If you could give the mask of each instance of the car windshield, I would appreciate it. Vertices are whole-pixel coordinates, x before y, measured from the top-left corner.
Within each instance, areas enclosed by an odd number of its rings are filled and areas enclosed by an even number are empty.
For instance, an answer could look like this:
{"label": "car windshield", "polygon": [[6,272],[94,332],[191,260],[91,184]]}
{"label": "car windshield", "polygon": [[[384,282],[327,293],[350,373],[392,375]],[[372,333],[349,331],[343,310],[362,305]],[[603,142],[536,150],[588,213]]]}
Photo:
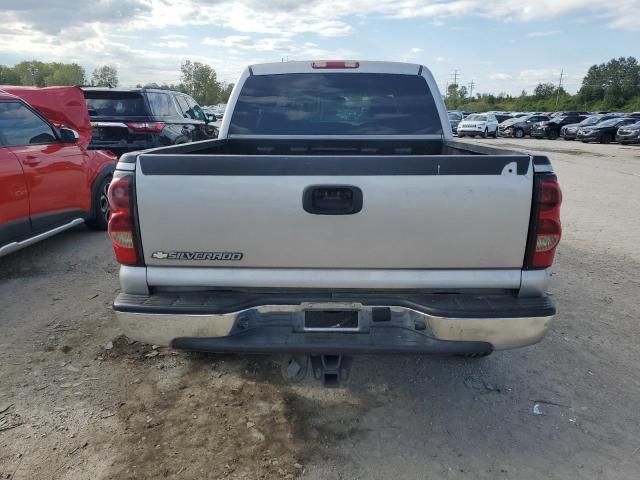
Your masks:
{"label": "car windshield", "polygon": [[234,134],[282,135],[385,135],[442,134],[442,129],[432,94],[424,78],[417,75],[389,74],[308,73],[302,74],[259,75],[250,76],[243,86],[232,116],[229,133]]}
{"label": "car windshield", "polygon": [[456,120],[458,121],[462,119],[462,115],[458,113],[449,113],[448,115],[450,120]]}
{"label": "car windshield", "polygon": [[621,122],[622,119],[618,118],[614,118],[612,119],[606,120],[598,124],[598,126],[605,127],[609,127],[614,126]]}
{"label": "car windshield", "polygon": [[486,121],[487,119],[488,118],[484,115],[479,115],[475,114],[467,117],[465,120],[470,121]]}
{"label": "car windshield", "polygon": [[144,116],[146,115],[143,97],[139,93],[131,92],[90,91],[85,91],[85,97],[90,117],[129,116]]}
{"label": "car windshield", "polygon": [[585,119],[578,124],[581,126],[585,126],[594,125],[601,121],[603,117],[599,116],[595,115],[597,116],[592,116]]}

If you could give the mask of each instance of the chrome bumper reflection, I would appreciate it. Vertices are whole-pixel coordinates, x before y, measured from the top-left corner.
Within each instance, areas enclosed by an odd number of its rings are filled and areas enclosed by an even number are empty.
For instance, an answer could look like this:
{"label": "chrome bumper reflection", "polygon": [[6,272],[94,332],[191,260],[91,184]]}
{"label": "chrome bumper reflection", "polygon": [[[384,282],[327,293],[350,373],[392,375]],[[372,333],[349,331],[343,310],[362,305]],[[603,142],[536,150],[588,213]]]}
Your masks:
{"label": "chrome bumper reflection", "polygon": [[418,322],[426,326],[426,334],[439,340],[460,341],[479,341],[491,343],[495,349],[505,349],[521,347],[539,342],[544,336],[554,316],[502,318],[447,318],[434,316],[405,307],[393,306],[366,306],[356,303],[304,303],[299,305],[267,305],[225,314],[209,314],[201,315],[115,312],[124,332],[130,339],[157,345],[169,345],[174,338],[183,337],[223,337],[230,334],[239,315],[248,313],[259,318],[275,314],[290,314],[291,321],[296,321],[302,317],[307,310],[318,309],[326,310],[339,309],[358,310],[365,326],[371,318],[373,308],[385,308],[391,309],[393,321],[406,322],[409,326]]}

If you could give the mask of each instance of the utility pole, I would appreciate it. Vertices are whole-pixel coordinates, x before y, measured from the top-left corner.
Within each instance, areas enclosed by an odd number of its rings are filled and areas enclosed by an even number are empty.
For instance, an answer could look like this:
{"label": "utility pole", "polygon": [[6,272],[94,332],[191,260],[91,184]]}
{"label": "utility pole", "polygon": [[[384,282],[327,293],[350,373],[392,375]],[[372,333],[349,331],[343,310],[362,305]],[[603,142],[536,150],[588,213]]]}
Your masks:
{"label": "utility pole", "polygon": [[32,82],[34,86],[37,86],[37,76],[39,72],[39,69],[33,66],[28,68],[32,78]]}
{"label": "utility pole", "polygon": [[458,85],[457,79],[458,77],[458,70],[456,69],[453,74],[454,79],[453,80],[453,84]]}
{"label": "utility pole", "polygon": [[557,93],[556,98],[555,107],[557,110],[559,99],[560,89],[562,88],[563,74],[563,70],[562,68],[559,81],[557,89]]}
{"label": "utility pole", "polygon": [[469,85],[469,96],[470,98],[473,97],[473,89],[475,84],[473,79]]}

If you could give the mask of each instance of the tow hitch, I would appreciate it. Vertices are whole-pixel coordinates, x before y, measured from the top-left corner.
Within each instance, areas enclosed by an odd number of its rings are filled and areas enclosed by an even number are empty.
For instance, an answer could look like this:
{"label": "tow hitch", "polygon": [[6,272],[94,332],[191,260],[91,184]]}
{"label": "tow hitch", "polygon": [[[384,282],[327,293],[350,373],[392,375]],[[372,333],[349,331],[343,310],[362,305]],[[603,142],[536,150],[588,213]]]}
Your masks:
{"label": "tow hitch", "polygon": [[316,380],[321,380],[324,386],[330,388],[338,388],[340,383],[348,380],[350,373],[353,357],[340,355],[310,355],[308,356],[296,356],[286,357],[282,364],[282,373],[285,379],[291,382],[298,382],[303,380],[307,374],[310,363],[313,375]]}

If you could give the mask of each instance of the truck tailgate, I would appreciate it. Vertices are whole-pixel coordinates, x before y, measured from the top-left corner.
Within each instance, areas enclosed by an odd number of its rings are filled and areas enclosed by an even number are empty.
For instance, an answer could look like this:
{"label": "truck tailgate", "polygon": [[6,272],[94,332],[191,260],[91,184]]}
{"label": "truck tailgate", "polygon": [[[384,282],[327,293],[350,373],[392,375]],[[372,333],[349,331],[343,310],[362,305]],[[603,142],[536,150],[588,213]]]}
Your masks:
{"label": "truck tailgate", "polygon": [[[169,155],[143,154],[138,157],[136,169],[136,193],[141,240],[146,264],[150,266],[391,269],[505,269],[522,267],[526,245],[532,200],[533,164],[527,155],[389,156],[353,156]],[[331,200],[357,202],[358,190],[361,194],[361,209],[355,213],[337,214]],[[305,191],[318,196],[319,213],[311,213],[304,208]]]}

